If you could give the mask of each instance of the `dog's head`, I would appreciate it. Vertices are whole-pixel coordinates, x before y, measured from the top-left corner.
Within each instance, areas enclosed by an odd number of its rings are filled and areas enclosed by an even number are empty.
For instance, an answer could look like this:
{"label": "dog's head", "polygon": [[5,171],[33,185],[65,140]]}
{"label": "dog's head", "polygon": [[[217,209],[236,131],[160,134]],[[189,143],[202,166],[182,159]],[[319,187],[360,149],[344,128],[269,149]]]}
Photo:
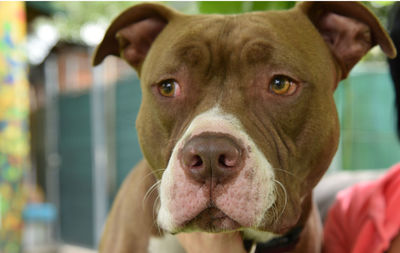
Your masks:
{"label": "dog's head", "polygon": [[120,56],[136,69],[141,79],[143,99],[137,122],[138,135],[143,153],[159,181],[160,206],[158,212],[158,222],[163,229],[173,232],[193,230],[212,231],[234,230],[247,228],[281,234],[302,223],[302,219],[306,217],[312,189],[327,169],[337,149],[339,133],[339,124],[333,97],[333,93],[339,81],[346,77],[351,69],[372,46],[379,44],[388,56],[393,57],[396,53],[391,41],[374,16],[359,3],[341,2],[318,3],[310,2],[300,4],[288,11],[273,11],[224,16],[220,15],[185,15],[158,4],[143,4],[135,6],[121,14],[110,26],[95,55],[94,64],[99,64],[108,54]]}

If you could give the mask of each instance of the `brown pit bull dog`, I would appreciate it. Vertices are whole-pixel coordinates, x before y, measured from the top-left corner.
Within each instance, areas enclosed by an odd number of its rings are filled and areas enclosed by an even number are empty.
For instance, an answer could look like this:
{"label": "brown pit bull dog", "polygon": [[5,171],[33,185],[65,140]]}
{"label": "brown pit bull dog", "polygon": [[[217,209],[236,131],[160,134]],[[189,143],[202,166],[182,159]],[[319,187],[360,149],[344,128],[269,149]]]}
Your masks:
{"label": "brown pit bull dog", "polygon": [[248,13],[239,15],[185,15],[158,4],[149,3],[137,5],[123,12],[110,26],[94,57],[94,65],[100,64],[107,55],[121,56],[139,73],[143,98],[136,124],[144,159],[130,174],[120,190],[108,219],[100,247],[100,252],[108,253],[149,252],[177,252],[170,248],[175,237],[167,234],[198,231],[218,233],[238,230],[244,239],[243,247],[254,252],[320,252],[319,219],[312,203],[312,190],[327,169],[337,149],[339,134],[339,125],[333,94],[339,82],[346,77],[351,69],[373,46],[378,44],[389,57],[394,57],[396,52],[390,39],[373,14],[360,4],[353,2],[305,2],[290,10]]}

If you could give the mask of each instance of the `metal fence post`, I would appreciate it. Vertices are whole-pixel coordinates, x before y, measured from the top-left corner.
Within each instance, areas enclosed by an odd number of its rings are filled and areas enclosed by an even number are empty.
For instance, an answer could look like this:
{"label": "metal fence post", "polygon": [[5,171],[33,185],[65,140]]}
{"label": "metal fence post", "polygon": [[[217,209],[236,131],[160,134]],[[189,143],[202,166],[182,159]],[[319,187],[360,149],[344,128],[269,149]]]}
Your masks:
{"label": "metal fence post", "polygon": [[93,68],[93,81],[91,93],[91,117],[92,139],[92,152],[93,156],[92,158],[93,162],[92,171],[93,175],[94,211],[94,241],[96,245],[98,244],[107,213],[107,186],[108,188],[107,179],[107,171],[108,161],[106,139],[106,131],[104,99],[104,70],[102,66]]}
{"label": "metal fence post", "polygon": [[[59,133],[59,111],[58,104],[59,86],[58,63],[57,56],[51,54],[44,64],[45,80],[45,134],[44,139],[45,143],[46,171],[45,175],[46,183],[46,195],[47,201],[53,204],[59,212],[60,210],[60,184],[59,180],[60,168],[60,158],[58,149]],[[60,238],[60,218],[59,214],[55,224],[55,236],[58,241]]]}

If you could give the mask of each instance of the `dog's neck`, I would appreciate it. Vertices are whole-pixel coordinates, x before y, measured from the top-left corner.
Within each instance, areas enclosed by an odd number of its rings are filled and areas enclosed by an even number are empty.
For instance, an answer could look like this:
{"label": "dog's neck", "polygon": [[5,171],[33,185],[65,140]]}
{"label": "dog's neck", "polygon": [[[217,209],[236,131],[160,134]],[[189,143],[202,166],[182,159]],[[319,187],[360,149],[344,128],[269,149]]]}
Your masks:
{"label": "dog's neck", "polygon": [[261,242],[257,243],[252,240],[244,240],[244,246],[247,252],[254,253],[263,253],[265,252],[272,253],[289,252],[295,249],[300,239],[301,232],[303,231],[303,227],[296,227],[283,236],[278,237],[270,240],[264,243]]}
{"label": "dog's neck", "polygon": [[254,253],[261,253],[266,252],[270,253],[289,252],[295,249],[300,240],[300,237],[307,222],[311,212],[312,202],[312,194],[309,194],[304,200],[302,205],[303,211],[298,223],[295,227],[290,230],[283,235],[279,235],[272,233],[259,231],[249,230],[245,230],[243,234],[244,240],[244,246],[247,252]]}

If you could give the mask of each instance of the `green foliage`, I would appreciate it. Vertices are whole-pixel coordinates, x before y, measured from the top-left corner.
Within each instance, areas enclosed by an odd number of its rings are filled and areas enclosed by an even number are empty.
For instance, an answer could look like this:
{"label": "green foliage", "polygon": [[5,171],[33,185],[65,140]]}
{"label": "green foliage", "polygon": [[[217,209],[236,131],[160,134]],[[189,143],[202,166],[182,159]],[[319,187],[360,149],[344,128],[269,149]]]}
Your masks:
{"label": "green foliage", "polygon": [[212,1],[208,2],[198,2],[198,8],[200,13],[211,14],[217,13],[230,14],[239,13],[243,12],[243,8],[244,2],[236,1],[238,2],[215,2]]}
{"label": "green foliage", "polygon": [[37,20],[38,23],[46,23],[48,22],[55,26],[59,32],[62,40],[80,42],[80,28],[87,23],[101,23],[108,24],[116,16],[125,9],[135,4],[134,2],[78,2],[74,2],[65,1],[61,2],[49,2],[57,11],[52,17],[43,19]]}
{"label": "green foliage", "polygon": [[297,2],[291,1],[275,1],[261,2],[255,1],[257,2],[252,2],[253,4],[253,10],[256,11],[275,10],[280,10],[289,9],[293,7],[296,3]]}
{"label": "green foliage", "polygon": [[214,13],[227,14],[234,14],[253,11],[280,10],[291,8],[296,4],[292,1],[284,1],[286,2],[278,1],[228,1],[224,2],[218,1],[202,1],[198,2],[197,1],[199,13],[210,14]]}
{"label": "green foliage", "polygon": [[[44,8],[52,9],[52,15],[49,17],[40,17],[34,20],[33,26],[34,30],[39,26],[43,24],[49,24],[53,26],[58,30],[61,40],[72,42],[82,42],[80,35],[80,30],[83,25],[90,23],[99,23],[106,27],[107,27],[109,23],[123,11],[128,8],[138,3],[139,2],[125,1],[106,2],[90,1],[63,1],[61,2],[58,1],[54,2],[41,2]],[[195,2],[165,2],[164,4],[168,5],[184,13],[198,13]]]}
{"label": "green foliage", "polygon": [[388,22],[389,14],[393,5],[394,2],[393,1],[389,1],[375,2],[366,1],[362,3],[365,4],[378,18],[384,27],[388,27]]}

